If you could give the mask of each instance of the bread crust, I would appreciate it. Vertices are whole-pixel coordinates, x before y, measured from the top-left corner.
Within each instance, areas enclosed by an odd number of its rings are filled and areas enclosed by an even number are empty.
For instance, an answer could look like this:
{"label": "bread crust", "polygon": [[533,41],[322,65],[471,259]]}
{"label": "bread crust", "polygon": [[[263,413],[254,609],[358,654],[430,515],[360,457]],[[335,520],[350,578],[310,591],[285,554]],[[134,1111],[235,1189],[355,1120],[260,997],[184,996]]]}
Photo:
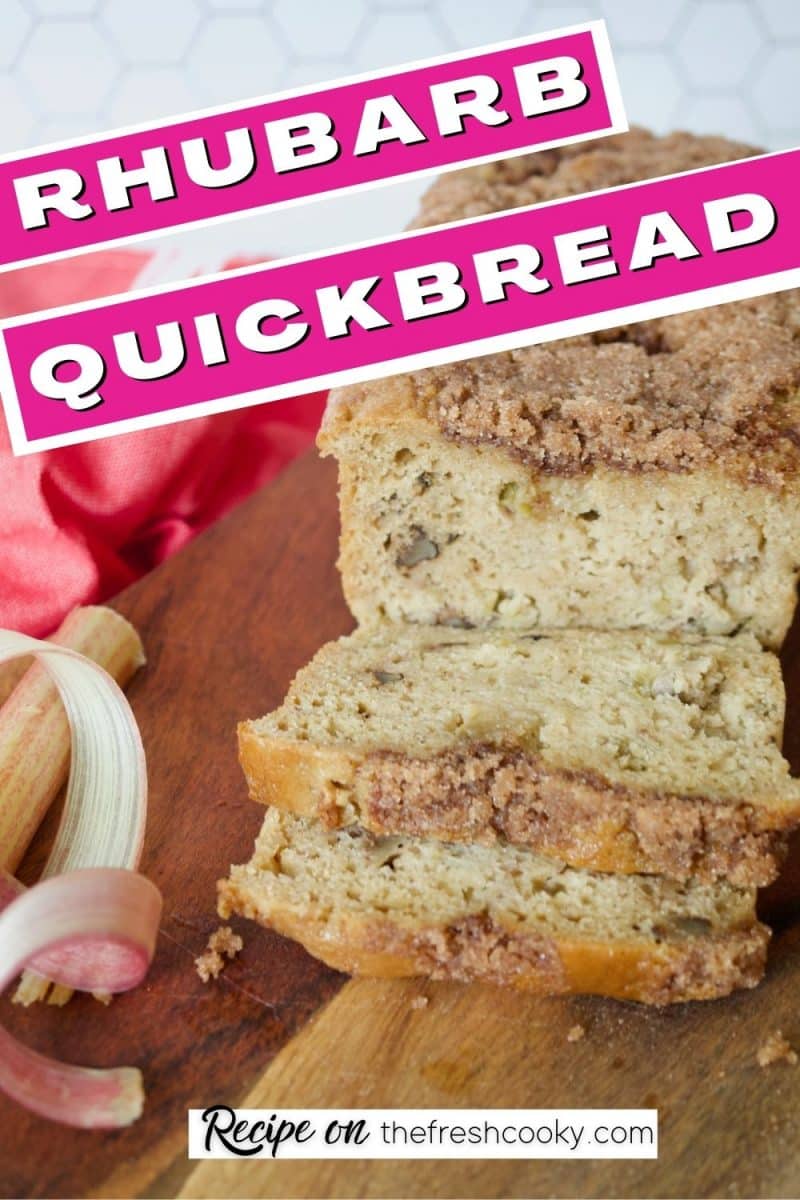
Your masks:
{"label": "bread crust", "polygon": [[255,732],[251,722],[241,722],[238,726],[239,760],[248,783],[250,798],[255,802],[297,815],[318,817],[327,828],[335,828],[349,822],[342,819],[356,774],[358,758],[336,747],[318,746],[286,739],[267,739]]}
{"label": "bread crust", "polygon": [[726,933],[674,942],[648,940],[605,943],[594,940],[558,939],[508,928],[487,916],[470,916],[451,925],[408,930],[387,916],[378,918],[371,914],[322,915],[305,911],[300,913],[274,900],[266,904],[257,887],[250,886],[245,868],[235,868],[231,879],[219,882],[218,912],[224,920],[235,914],[250,918],[298,942],[327,965],[353,975],[393,978],[423,975],[434,979],[467,982],[480,981],[544,995],[594,994],[660,1006],[684,1001],[716,999],[737,989],[756,987],[763,974],[770,931],[759,923]]}
{"label": "bread crust", "polygon": [[360,755],[329,747],[266,736],[246,721],[239,726],[239,754],[252,800],[298,815],[318,819],[328,830],[356,823],[378,835],[409,835],[453,842],[493,842],[501,838],[578,868],[615,873],[661,874],[674,879],[726,880],[738,886],[765,886],[775,878],[784,859],[789,831],[796,825],[800,814],[789,806],[780,810],[719,798],[640,791],[612,783],[596,772],[557,769],[516,748],[474,744],[423,759],[392,752]]}

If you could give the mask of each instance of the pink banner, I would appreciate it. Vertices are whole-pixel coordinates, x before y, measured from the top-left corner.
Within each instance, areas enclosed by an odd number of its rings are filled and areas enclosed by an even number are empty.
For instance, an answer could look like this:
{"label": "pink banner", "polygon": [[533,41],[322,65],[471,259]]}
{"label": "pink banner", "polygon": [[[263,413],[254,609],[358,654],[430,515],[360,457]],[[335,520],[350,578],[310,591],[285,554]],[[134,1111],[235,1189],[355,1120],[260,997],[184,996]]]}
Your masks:
{"label": "pink banner", "polygon": [[800,178],[800,150],[793,150],[405,235],[392,240],[255,268],[135,296],[11,321],[3,329],[6,359],[0,386],[16,454],[279,398],[322,387],[527,344],[800,284],[800,215],[796,200]]}
{"label": "pink banner", "polygon": [[604,23],[600,21],[545,35],[344,81],[313,91],[299,91],[33,152],[0,160],[0,269],[176,228],[228,219],[238,214],[306,201],[312,198],[627,129]]}

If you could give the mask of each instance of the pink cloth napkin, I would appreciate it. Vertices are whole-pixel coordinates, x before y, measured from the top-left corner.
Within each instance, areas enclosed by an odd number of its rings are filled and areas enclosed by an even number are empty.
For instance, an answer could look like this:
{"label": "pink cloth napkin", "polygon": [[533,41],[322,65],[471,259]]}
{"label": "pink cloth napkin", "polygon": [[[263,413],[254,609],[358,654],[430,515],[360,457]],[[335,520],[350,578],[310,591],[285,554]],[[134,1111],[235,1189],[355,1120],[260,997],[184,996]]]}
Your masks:
{"label": "pink cloth napkin", "polygon": [[[0,415],[0,625],[40,636],[49,633],[74,605],[103,601],[163,560],[268,479],[311,443],[320,419],[325,397],[319,394],[203,418],[19,458],[11,454],[5,422]],[[147,262],[148,254],[124,250],[106,251],[0,274],[0,318],[120,292],[130,288]]]}

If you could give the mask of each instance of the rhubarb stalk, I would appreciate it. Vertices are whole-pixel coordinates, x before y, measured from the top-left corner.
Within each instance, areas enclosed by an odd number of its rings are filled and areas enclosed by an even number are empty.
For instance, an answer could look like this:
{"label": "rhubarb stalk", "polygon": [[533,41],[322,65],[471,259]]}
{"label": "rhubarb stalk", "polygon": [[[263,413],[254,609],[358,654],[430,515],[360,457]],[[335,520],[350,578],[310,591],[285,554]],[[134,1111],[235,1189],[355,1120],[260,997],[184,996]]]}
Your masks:
{"label": "rhubarb stalk", "polygon": [[[53,680],[40,661],[29,668],[0,709],[0,868],[14,873],[44,816],[66,780],[69,771],[71,738],[69,721]],[[111,609],[102,607],[85,607],[74,610],[66,619],[51,640],[55,644],[69,648],[99,664],[123,687],[145,659],[138,633],[125,619]],[[0,665],[0,670],[14,669],[18,663],[13,660]]]}
{"label": "rhubarb stalk", "polygon": [[[0,914],[0,990],[26,965],[46,971],[67,987],[108,991],[126,991],[141,981],[152,958],[161,907],[159,891],[142,876],[127,870],[106,870],[97,868],[52,878],[18,895]],[[8,1095],[40,1115],[84,1128],[113,1128],[129,1124],[140,1115],[143,1101],[141,1073],[130,1067],[105,1070],[78,1067],[49,1059],[25,1047],[0,1027],[0,1086]]]}
{"label": "rhubarb stalk", "polygon": [[[157,889],[136,871],[144,837],[147,789],[145,757],[136,721],[119,686],[102,667],[68,647],[0,629],[0,664],[33,655],[37,662],[10,698],[19,722],[31,719],[30,734],[37,738],[39,722],[47,724],[52,739],[58,736],[58,723],[48,723],[52,704],[46,705],[47,691],[33,672],[45,668],[62,701],[72,753],[62,821],[39,884],[25,890],[6,870],[0,870],[0,991],[24,968],[45,973],[62,989],[78,988],[106,993],[127,990],[143,977],[153,954],[162,902]],[[37,1113],[81,1127],[117,1127],[138,1117],[143,1097],[139,1072],[128,1068],[103,1072],[60,1064],[28,1050],[0,1028],[0,1088]],[[20,786],[11,798],[18,810],[22,807],[22,782],[12,767],[6,777]],[[40,698],[33,716],[19,700],[19,693]],[[46,791],[39,777],[33,795],[40,799]],[[22,754],[26,747],[19,739],[14,743]]]}

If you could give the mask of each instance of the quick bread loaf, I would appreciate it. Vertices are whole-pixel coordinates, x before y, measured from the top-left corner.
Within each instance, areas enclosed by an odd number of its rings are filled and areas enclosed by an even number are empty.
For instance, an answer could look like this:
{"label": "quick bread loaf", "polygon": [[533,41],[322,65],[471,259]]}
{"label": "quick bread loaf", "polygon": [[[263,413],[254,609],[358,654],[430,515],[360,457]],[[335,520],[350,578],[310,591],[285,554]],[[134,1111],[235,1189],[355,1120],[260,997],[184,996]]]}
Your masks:
{"label": "quick bread loaf", "polygon": [[492,843],[500,837],[577,866],[606,871],[659,873],[677,878],[727,879],[741,885],[768,884],[778,871],[789,830],[800,822],[800,781],[792,779],[779,749],[783,726],[784,691],[777,659],[749,635],[709,640],[636,632],[555,631],[532,634],[386,626],[357,632],[323,647],[296,677],[282,706],[271,715],[239,726],[240,756],[252,799],[317,819],[329,828],[356,823],[378,834],[408,834],[448,841]]}
{"label": "quick bread loaf", "polygon": [[436,979],[479,980],[547,994],[594,993],[660,1005],[691,999],[711,999],[757,983],[763,971],[769,932],[755,917],[753,890],[691,882],[682,884],[654,877],[611,875],[577,871],[517,847],[451,846],[415,838],[377,838],[356,827],[328,832],[320,824],[269,809],[250,863],[232,868],[230,879],[220,884],[220,915],[246,915],[298,941],[329,965],[352,974],[391,977],[426,975]]}
{"label": "quick bread loaf", "polygon": [[[219,914],[248,916],[294,939],[329,965],[356,974],[487,981],[549,994],[585,992],[654,1004],[716,998],[759,982],[770,932],[755,919],[755,888],[773,880],[800,815],[800,788],[780,753],[785,696],[776,657],[794,611],[800,559],[800,292],[787,292],[348,387],[332,393],[317,443],[338,459],[342,533],[338,566],[358,631],[324,647],[298,675],[279,710],[239,728],[240,757],[253,799],[268,806],[253,858],[219,885]],[[678,133],[661,139],[639,131],[452,173],[428,190],[416,226],[437,224],[730,160],[755,152],[741,144]]]}
{"label": "quick bread loaf", "polygon": [[[648,628],[722,634],[749,629],[767,646],[779,647],[793,615],[800,555],[800,292],[787,292],[348,387],[332,394],[319,439],[321,450],[339,460],[342,531],[340,565],[346,598],[360,624],[389,620],[462,626]],[[732,158],[752,151],[742,145],[684,134],[662,139],[638,131],[581,148],[573,146],[443,177],[424,200],[420,224],[463,217]]]}

